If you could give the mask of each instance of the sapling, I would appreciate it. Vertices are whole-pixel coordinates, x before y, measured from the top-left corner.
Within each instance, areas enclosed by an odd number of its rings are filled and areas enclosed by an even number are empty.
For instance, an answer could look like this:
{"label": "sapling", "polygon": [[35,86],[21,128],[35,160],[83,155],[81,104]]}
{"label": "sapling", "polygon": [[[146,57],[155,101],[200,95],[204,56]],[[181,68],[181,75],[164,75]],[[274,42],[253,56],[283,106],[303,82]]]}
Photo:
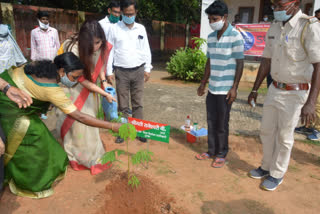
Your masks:
{"label": "sapling", "polygon": [[[136,188],[140,185],[140,181],[139,180],[135,174],[131,172],[131,164],[134,165],[143,164],[147,163],[151,161],[151,156],[154,154],[148,150],[140,150],[130,158],[129,151],[129,140],[133,141],[136,137],[137,136],[137,132],[135,128],[132,124],[127,123],[122,125],[119,129],[119,134],[112,132],[113,136],[118,136],[125,140],[126,144],[126,152],[128,159],[127,175],[128,179],[128,185],[132,187],[132,188]],[[101,159],[102,164],[104,164],[110,162],[112,163],[117,161],[121,162],[116,158],[125,153],[125,151],[117,149],[106,153],[104,155]]]}

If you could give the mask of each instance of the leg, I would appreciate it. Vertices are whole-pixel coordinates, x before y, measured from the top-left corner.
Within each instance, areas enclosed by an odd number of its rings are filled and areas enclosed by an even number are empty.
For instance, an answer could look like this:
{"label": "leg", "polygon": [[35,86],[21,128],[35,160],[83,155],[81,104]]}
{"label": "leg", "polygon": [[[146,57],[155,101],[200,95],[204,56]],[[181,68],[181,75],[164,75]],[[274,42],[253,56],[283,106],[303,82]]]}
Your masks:
{"label": "leg", "polygon": [[225,158],[227,155],[229,147],[228,146],[229,125],[230,112],[231,108],[232,105],[228,104],[228,102],[226,99],[226,95],[216,95],[217,97],[217,103],[216,101],[217,109],[217,114],[218,120],[217,118],[216,136],[218,148],[216,149],[216,153],[215,155],[220,158]]}
{"label": "leg", "polygon": [[301,109],[306,99],[302,99],[294,95],[289,95],[285,97],[284,104],[279,111],[278,124],[279,129],[277,137],[277,142],[274,151],[272,159],[272,163],[270,167],[270,175],[275,178],[279,179],[282,178],[287,170],[289,164],[291,153],[292,148],[294,143],[294,129],[298,123],[300,117]]}
{"label": "leg", "polygon": [[129,99],[130,81],[128,76],[128,72],[124,71],[123,71],[120,69],[116,69],[115,73],[116,81],[116,87],[118,102],[119,113],[120,112],[124,114],[123,116],[128,117],[129,105]]}
{"label": "leg", "polygon": [[137,70],[132,72],[130,75],[130,88],[131,96],[132,112],[132,116],[135,118],[139,119],[143,119],[143,100],[144,80],[144,68],[142,67]]}
{"label": "leg", "polygon": [[216,151],[216,139],[215,135],[216,129],[217,117],[216,108],[215,95],[212,95],[209,91],[206,100],[207,117],[208,131],[208,154],[211,156],[215,155]]}
{"label": "leg", "polygon": [[276,141],[277,129],[278,129],[277,125],[278,111],[274,106],[270,105],[265,105],[263,108],[263,114],[260,131],[260,138],[262,143],[263,149],[263,157],[261,167],[264,170],[269,171],[272,160],[272,157],[274,152]]}

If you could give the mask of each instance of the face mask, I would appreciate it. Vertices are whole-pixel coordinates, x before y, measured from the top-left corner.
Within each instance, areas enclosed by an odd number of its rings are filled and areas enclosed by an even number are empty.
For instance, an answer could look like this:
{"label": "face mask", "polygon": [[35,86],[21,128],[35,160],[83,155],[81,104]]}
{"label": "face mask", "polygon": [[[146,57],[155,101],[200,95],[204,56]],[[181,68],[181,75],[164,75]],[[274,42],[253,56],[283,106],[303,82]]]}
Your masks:
{"label": "face mask", "polygon": [[124,15],[122,15],[122,21],[123,19],[124,23],[129,24],[129,25],[134,23],[135,19],[135,16],[129,17],[128,17]]}
{"label": "face mask", "polygon": [[275,20],[284,22],[290,19],[292,16],[291,14],[289,15],[286,14],[287,11],[285,10],[281,11],[273,11]]}
{"label": "face mask", "polygon": [[222,20],[220,20],[220,21],[212,23],[210,23],[210,26],[212,30],[217,31],[221,30],[222,29],[224,25],[224,21]]}
{"label": "face mask", "polygon": [[120,19],[120,17],[112,16],[114,15],[110,14],[109,19],[110,22],[113,23],[117,23]]}
{"label": "face mask", "polygon": [[62,78],[61,76],[61,80],[60,80],[62,84],[69,88],[73,87],[76,83],[77,85],[77,82],[73,82],[69,80],[69,77],[68,79],[66,72],[65,74]]}
{"label": "face mask", "polygon": [[49,23],[47,24],[42,23],[40,20],[38,20],[40,28],[46,30],[49,28]]}
{"label": "face mask", "polygon": [[268,18],[263,18],[263,19],[266,23],[268,20]]}

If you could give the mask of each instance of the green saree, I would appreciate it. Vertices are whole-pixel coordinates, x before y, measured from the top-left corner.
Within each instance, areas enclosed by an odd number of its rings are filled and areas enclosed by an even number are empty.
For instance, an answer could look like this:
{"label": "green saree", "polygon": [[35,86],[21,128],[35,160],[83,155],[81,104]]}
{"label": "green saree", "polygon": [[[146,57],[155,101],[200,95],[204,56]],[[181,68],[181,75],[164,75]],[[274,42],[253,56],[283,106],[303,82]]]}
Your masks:
{"label": "green saree", "polygon": [[[63,149],[44,124],[39,117],[40,113],[46,112],[50,104],[49,102],[44,102],[33,98],[33,104],[26,109],[21,109],[4,94],[0,92],[0,122],[7,138],[6,145],[6,151],[4,159],[5,167],[5,178],[9,185],[11,191],[16,195],[34,198],[42,198],[47,197],[53,194],[52,186],[55,181],[63,178],[68,162],[67,156]],[[5,80],[11,85],[17,87],[7,70],[0,75],[1,78]]]}

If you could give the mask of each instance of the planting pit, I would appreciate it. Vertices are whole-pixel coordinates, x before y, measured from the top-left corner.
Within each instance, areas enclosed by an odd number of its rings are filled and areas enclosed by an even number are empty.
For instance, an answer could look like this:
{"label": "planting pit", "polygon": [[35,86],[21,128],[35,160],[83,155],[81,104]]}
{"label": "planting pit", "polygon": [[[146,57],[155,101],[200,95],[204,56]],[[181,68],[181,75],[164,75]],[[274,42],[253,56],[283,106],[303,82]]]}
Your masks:
{"label": "planting pit", "polygon": [[139,214],[185,214],[189,212],[177,208],[175,202],[175,198],[169,197],[157,186],[147,177],[140,175],[138,175],[141,185],[137,188],[133,188],[128,185],[127,173],[121,173],[106,186],[104,195],[101,196],[105,199],[105,205],[95,214],[126,214],[130,213]]}

